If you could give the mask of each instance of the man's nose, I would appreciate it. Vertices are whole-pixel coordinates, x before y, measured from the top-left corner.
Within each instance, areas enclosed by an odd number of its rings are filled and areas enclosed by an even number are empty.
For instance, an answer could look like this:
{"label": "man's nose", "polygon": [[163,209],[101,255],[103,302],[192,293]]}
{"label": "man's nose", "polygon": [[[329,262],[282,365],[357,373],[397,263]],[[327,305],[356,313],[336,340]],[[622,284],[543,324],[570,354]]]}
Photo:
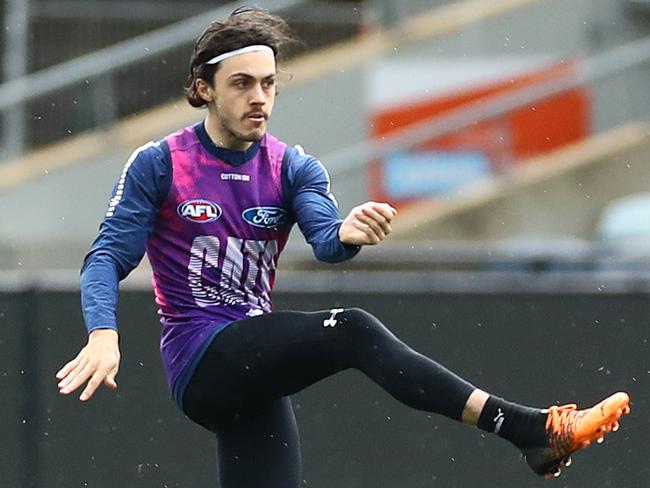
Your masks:
{"label": "man's nose", "polygon": [[260,83],[255,83],[252,89],[251,98],[251,103],[262,104],[266,102],[266,95]]}

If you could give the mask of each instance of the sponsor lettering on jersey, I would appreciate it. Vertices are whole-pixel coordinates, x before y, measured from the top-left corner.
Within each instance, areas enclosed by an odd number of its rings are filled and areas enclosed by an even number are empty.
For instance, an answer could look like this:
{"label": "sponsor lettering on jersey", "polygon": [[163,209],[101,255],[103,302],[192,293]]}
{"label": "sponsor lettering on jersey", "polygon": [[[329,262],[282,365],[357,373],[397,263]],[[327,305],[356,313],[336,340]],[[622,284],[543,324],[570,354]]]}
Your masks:
{"label": "sponsor lettering on jersey", "polygon": [[228,181],[238,181],[249,182],[250,180],[250,175],[245,174],[233,173],[223,173],[220,175],[221,179],[221,180]]}
{"label": "sponsor lettering on jersey", "polygon": [[180,216],[189,221],[199,223],[207,223],[217,220],[222,214],[222,210],[219,205],[208,200],[200,199],[195,199],[183,202],[178,206],[177,211]]}
{"label": "sponsor lettering on jersey", "polygon": [[286,212],[284,209],[277,207],[254,207],[246,209],[242,212],[242,216],[245,221],[254,226],[264,228],[273,228],[283,224],[286,222]]}

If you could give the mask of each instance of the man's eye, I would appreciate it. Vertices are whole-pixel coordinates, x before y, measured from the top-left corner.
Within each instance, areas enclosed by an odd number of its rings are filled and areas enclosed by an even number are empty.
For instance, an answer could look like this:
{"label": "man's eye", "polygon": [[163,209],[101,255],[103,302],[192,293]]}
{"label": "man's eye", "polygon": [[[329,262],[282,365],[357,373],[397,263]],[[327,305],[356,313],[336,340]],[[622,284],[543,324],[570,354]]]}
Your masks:
{"label": "man's eye", "polygon": [[275,85],[275,80],[273,79],[269,79],[271,80],[265,80],[264,82],[264,86],[269,88]]}
{"label": "man's eye", "polygon": [[236,87],[240,88],[244,88],[248,86],[248,84],[247,80],[243,80],[236,80],[234,83]]}

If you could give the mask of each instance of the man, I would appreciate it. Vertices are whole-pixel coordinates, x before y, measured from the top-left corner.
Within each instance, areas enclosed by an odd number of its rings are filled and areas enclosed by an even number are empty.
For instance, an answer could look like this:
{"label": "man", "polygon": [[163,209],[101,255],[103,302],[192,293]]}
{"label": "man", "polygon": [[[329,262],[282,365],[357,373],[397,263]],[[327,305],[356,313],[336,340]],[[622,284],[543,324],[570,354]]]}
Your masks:
{"label": "man", "polygon": [[155,294],[162,318],[161,350],[171,394],[188,417],[217,435],[219,477],[223,488],[300,487],[299,441],[289,395],[347,368],[357,368],[403,403],[473,425],[509,440],[523,452],[531,468],[540,475],[557,475],[576,450],[618,428],[620,416],[629,412],[629,395],[616,392],[591,409],[578,411],[575,405],[536,409],[510,403],[481,391],[432,360],[410,349],[369,313],[356,309],[334,309],[322,312],[271,312],[271,294],[277,262],[293,223],[297,223],[319,259],[334,262],[352,258],[362,246],[378,244],[389,234],[396,210],[386,203],[367,202],[354,209],[341,221],[330,192],[328,175],[319,161],[265,133],[276,95],[276,57],[292,38],[283,20],[260,9],[237,9],[229,18],[213,23],[197,41],[191,60],[187,99],[194,107],[208,106],[205,120],[138,149],[127,163],[116,186],[99,234],[82,268],[82,305],[90,339],[80,353],[57,373],[61,393],[67,395],[87,382],[79,399],[88,400],[101,383],[115,389],[120,357],[115,312],[119,282],[137,265],[146,250],[152,266]]}

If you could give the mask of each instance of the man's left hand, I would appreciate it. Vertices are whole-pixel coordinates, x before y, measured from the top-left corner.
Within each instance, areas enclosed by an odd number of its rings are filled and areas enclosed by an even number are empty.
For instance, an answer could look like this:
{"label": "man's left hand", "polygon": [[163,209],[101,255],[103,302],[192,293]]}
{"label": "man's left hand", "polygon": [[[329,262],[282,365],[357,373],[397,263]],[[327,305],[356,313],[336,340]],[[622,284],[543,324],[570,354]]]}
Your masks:
{"label": "man's left hand", "polygon": [[339,228],[339,237],[342,243],[354,245],[375,245],[382,241],[391,231],[391,223],[398,210],[386,203],[379,203],[370,201],[363,204],[352,209]]}

